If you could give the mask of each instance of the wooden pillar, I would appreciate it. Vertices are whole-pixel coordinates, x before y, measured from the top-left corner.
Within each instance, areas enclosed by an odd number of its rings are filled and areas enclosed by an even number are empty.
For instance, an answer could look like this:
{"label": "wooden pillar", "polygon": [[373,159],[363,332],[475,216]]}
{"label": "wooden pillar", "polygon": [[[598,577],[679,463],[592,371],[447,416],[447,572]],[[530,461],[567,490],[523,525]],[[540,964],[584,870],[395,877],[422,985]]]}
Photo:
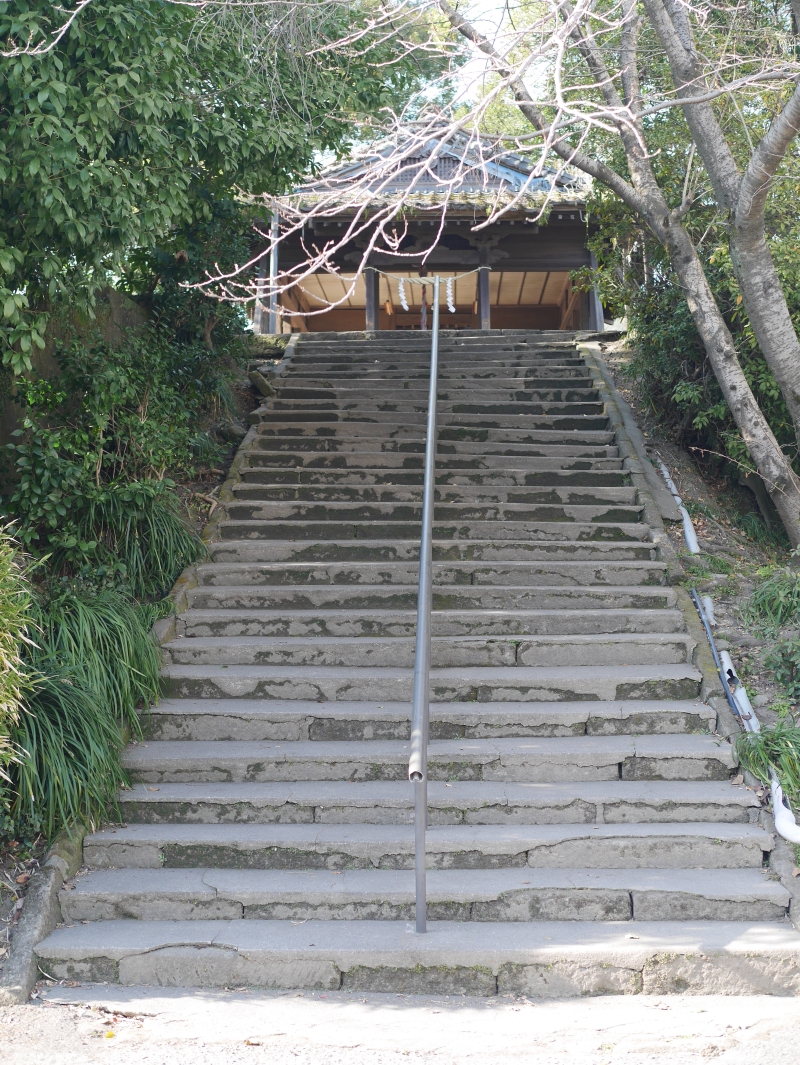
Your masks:
{"label": "wooden pillar", "polygon": [[374,267],[366,266],[364,274],[366,294],[365,309],[365,331],[376,331],[380,328],[379,307],[379,294],[380,274]]}
{"label": "wooden pillar", "polygon": [[480,267],[478,275],[478,314],[481,330],[491,330],[491,315],[489,285],[489,248],[483,245],[479,250],[479,261]]}

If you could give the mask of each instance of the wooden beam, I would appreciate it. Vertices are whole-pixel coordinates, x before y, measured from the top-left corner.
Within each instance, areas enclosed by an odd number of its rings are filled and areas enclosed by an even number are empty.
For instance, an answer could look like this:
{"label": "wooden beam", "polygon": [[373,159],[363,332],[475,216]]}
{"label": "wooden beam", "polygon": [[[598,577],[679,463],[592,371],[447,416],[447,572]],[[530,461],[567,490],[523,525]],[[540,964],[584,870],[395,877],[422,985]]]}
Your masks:
{"label": "wooden beam", "polygon": [[547,271],[545,277],[540,296],[538,301],[538,305],[542,305],[547,285],[550,279],[551,271]]}

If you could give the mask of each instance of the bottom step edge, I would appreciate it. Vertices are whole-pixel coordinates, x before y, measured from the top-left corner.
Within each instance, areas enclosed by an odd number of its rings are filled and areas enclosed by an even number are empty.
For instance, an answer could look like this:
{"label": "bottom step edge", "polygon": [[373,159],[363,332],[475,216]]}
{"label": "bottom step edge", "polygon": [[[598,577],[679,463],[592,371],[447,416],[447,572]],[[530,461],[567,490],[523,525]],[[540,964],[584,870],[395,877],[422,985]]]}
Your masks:
{"label": "bottom step edge", "polygon": [[36,947],[41,969],[53,979],[180,987],[218,987],[297,988],[405,993],[561,997],[618,994],[763,994],[792,996],[800,993],[800,935],[788,924],[735,922],[511,923],[472,925],[455,922],[431,922],[425,935],[416,934],[412,925],[402,922],[247,921],[169,922],[114,921],[57,930]]}

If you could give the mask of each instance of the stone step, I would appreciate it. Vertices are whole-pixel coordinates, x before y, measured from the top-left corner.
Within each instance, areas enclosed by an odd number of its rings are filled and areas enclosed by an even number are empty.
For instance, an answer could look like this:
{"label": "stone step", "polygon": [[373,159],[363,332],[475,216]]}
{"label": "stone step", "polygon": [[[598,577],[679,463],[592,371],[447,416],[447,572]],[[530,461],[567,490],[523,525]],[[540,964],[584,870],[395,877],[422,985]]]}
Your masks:
{"label": "stone step", "polygon": [[248,987],[459,995],[564,998],[614,994],[747,994],[796,995],[800,989],[800,936],[788,922],[610,922],[432,922],[425,936],[408,935],[408,922],[374,921],[229,921],[126,921],[94,922],[58,929],[35,949],[41,968],[56,980],[181,987]]}
{"label": "stone step", "polygon": [[[393,702],[318,702],[295,700],[201,699],[165,699],[142,715],[146,735],[153,740],[365,740],[388,739],[407,740],[410,734],[410,704]],[[626,735],[711,732],[716,725],[716,713],[708,705],[695,701],[629,700],[617,702],[563,702],[433,703],[430,710],[430,734],[432,739],[544,736]]]}
{"label": "stone step", "polygon": [[[488,564],[480,562],[433,562],[434,595],[444,594],[444,586],[451,586],[453,594],[474,594],[464,590],[471,587],[495,587],[538,588],[537,595],[548,596],[548,590],[571,588],[587,591],[599,584],[610,597],[623,589],[640,588],[637,598],[625,601],[639,606],[674,606],[676,592],[665,587],[666,563],[653,561],[601,561],[503,562]],[[233,588],[269,586],[264,595],[274,595],[277,587],[291,586],[293,596],[312,587],[336,586],[339,595],[344,587],[361,585],[384,589],[381,595],[392,595],[392,586],[407,585],[416,590],[418,579],[418,565],[414,562],[362,562],[355,565],[347,562],[291,563],[219,562],[197,564],[195,571],[199,587],[188,592],[192,603],[203,602],[204,588],[225,588],[228,595]],[[618,606],[618,599],[606,600],[610,606]],[[316,606],[329,600],[313,600]],[[537,605],[543,605],[544,600],[537,600]],[[219,600],[221,607],[229,603]]]}
{"label": "stone step", "polygon": [[[569,541],[545,540],[434,540],[432,546],[434,562],[474,562],[484,564],[490,562],[525,564],[532,562],[588,561],[597,566],[620,561],[655,562],[656,545],[647,540],[606,541],[577,538]],[[411,537],[404,540],[331,540],[319,537],[317,543],[292,540],[238,540],[232,535],[208,545],[209,554],[217,562],[290,562],[295,564],[325,562],[394,563],[400,561],[418,559],[420,539]]]}
{"label": "stone step", "polygon": [[[628,486],[610,487],[569,487],[533,486],[519,487],[483,485],[439,486],[435,492],[436,504],[473,506],[479,504],[589,506],[607,506],[611,504],[640,507],[637,501],[637,489]],[[423,486],[384,485],[380,486],[346,485],[281,485],[244,483],[232,486],[236,501],[334,502],[380,503],[384,504],[421,503]]]}
{"label": "stone step", "polygon": [[[390,739],[407,740],[410,729],[410,705],[406,703],[346,702],[315,702],[299,700],[201,699],[167,699],[147,711],[144,722],[147,735],[153,739],[363,740]],[[705,704],[686,700],[628,700],[619,702],[497,703],[433,703],[430,711],[432,739],[453,739],[461,737],[619,735],[710,732],[716,721],[715,712]]]}
{"label": "stone step", "polygon": [[[492,503],[478,499],[474,502],[456,503],[442,500],[435,505],[434,521],[440,524],[447,522],[572,522],[589,523],[593,522],[635,524],[639,521],[643,508],[641,504],[604,501],[593,504],[537,503]],[[229,520],[253,519],[265,521],[352,522],[372,523],[383,520],[394,523],[421,520],[422,502],[419,498],[409,502],[362,502],[273,500],[232,502],[225,504]]]}
{"label": "stone step", "polygon": [[[737,763],[732,745],[708,735],[663,734],[632,736],[507,737],[431,740],[428,750],[429,779],[450,782],[461,780],[544,782],[618,780],[727,780]],[[134,780],[150,784],[193,782],[268,782],[304,780],[362,781],[369,780],[407,781],[409,746],[408,740],[218,741],[148,741],[128,747],[122,761]]]}
{"label": "stone step", "polygon": [[[518,443],[498,441],[445,441],[440,439],[437,448],[437,469],[441,458],[444,470],[456,457],[464,461],[466,456],[526,458],[558,458],[611,459],[619,457],[617,447],[611,444],[551,443]],[[381,437],[380,448],[372,437],[343,438],[331,436],[311,436],[295,435],[275,436],[260,434],[254,442],[254,446],[247,459],[252,460],[260,451],[268,454],[322,452],[347,455],[394,454],[405,456],[424,455],[425,445],[422,435],[416,440],[394,440]]]}
{"label": "stone step", "polygon": [[[258,424],[257,444],[261,447],[267,446],[274,437],[300,439],[307,437],[322,437],[337,440],[415,441],[422,442],[425,438],[425,424],[385,423],[379,418],[373,421],[339,418],[325,421],[296,423],[271,419]],[[580,444],[586,446],[614,445],[613,435],[605,431],[573,431],[566,436],[560,431],[512,426],[508,427],[477,424],[453,423],[438,426],[437,438],[440,443],[449,443],[454,441],[547,444]]]}
{"label": "stone step", "polygon": [[[521,428],[561,430],[565,432],[591,430],[607,430],[609,417],[601,410],[595,413],[577,410],[557,412],[554,406],[549,412],[531,409],[534,405],[515,414],[498,410],[498,405],[489,405],[485,408],[477,403],[471,411],[454,410],[441,412],[440,424],[471,424],[489,428]],[[257,425],[274,417],[285,424],[317,423],[326,419],[324,409],[297,410],[288,402],[286,409],[261,407],[251,414],[249,423]],[[376,422],[391,412],[381,411],[377,409],[372,412],[363,412],[353,421]],[[427,406],[424,411],[403,414],[403,420],[423,426],[426,419]],[[340,412],[330,409],[327,418],[332,422],[338,421]]]}
{"label": "stone step", "polygon": [[[716,869],[762,868],[764,857],[773,847],[772,837],[758,826],[746,824],[665,823],[616,825],[525,825],[432,826],[427,833],[426,864],[431,869],[565,868],[632,869],[638,868],[669,869],[695,868]],[[376,825],[166,825],[134,825],[103,830],[84,838],[84,861],[92,868],[140,868],[323,869],[413,869],[414,835],[412,826]]]}
{"label": "stone step", "polygon": [[[477,478],[474,483],[492,483],[493,476],[535,476],[542,473],[557,475],[564,473],[579,472],[590,475],[611,473],[615,476],[630,477],[623,469],[621,459],[613,453],[603,457],[565,455],[524,457],[486,454],[460,458],[453,454],[437,457],[437,478],[455,475]],[[289,450],[263,451],[253,450],[247,453],[242,472],[245,477],[247,470],[269,469],[272,477],[276,470],[287,469],[298,476],[307,470],[341,472],[348,471],[348,476],[359,476],[368,471],[417,472],[423,469],[424,454],[395,451],[345,451],[341,452]]]}
{"label": "stone step", "polygon": [[[550,486],[560,489],[629,486],[629,475],[623,470],[538,470],[534,472],[519,470],[494,471],[490,474],[466,470],[440,471],[436,477],[436,485],[443,486],[506,487],[531,487]],[[242,468],[240,484],[293,485],[357,487],[375,485],[399,485],[422,486],[423,471],[396,468],[388,470],[355,468],[273,468],[257,466]]]}
{"label": "stone step", "polygon": [[[352,601],[337,607],[335,594],[327,597],[332,603],[327,609],[303,607],[290,602],[282,609],[217,609],[217,603],[204,603],[205,609],[191,609],[180,615],[178,639],[272,637],[348,637],[415,638],[417,623],[416,590],[409,590],[407,609],[399,609],[394,601],[378,608]],[[570,610],[531,610],[488,607],[477,601],[472,609],[436,610],[432,617],[432,637],[465,636],[520,637],[585,634],[640,633],[685,633],[685,622],[681,611],[583,609],[575,602]],[[402,652],[396,665],[408,657]],[[564,653],[557,648],[556,657]]]}
{"label": "stone step", "polygon": [[[650,530],[647,525],[613,520],[582,521],[576,518],[571,520],[518,520],[508,521],[469,519],[449,522],[435,517],[432,532],[435,540],[484,541],[493,536],[495,542],[518,540],[554,542],[559,545],[564,541],[641,542],[648,537]],[[351,521],[324,519],[319,520],[264,518],[241,519],[235,518],[220,521],[218,527],[221,538],[234,540],[249,539],[263,539],[287,541],[296,545],[303,540],[411,540],[419,536],[420,520],[401,521],[388,515],[381,520],[370,521],[354,516]]]}
{"label": "stone step", "polygon": [[[332,393],[339,395],[357,395],[378,392],[396,395],[428,393],[430,379],[420,370],[408,375],[396,371],[385,376],[375,370],[363,374],[345,371],[339,371],[311,376],[294,373],[271,381],[283,398],[296,394],[300,398],[310,398],[317,393],[326,398]],[[560,369],[544,365],[502,377],[494,376],[488,381],[480,381],[480,388],[514,395],[519,391],[560,389],[594,391],[594,380],[587,371],[582,372],[577,368]],[[474,393],[478,383],[474,377],[454,376],[443,373],[439,376],[438,395]]]}
{"label": "stone step", "polygon": [[[717,920],[786,921],[790,892],[757,869],[721,870],[509,869],[431,870],[427,883],[429,920],[490,922],[567,921],[678,921]],[[62,916],[68,922],[132,919],[148,921],[221,920],[357,920],[414,921],[414,878],[409,870],[367,870],[319,871],[224,869],[143,869],[139,870],[98,870],[78,879],[72,888],[61,893]]]}
{"label": "stone step", "polygon": [[[468,618],[450,616],[466,612],[480,624],[491,624],[492,617],[481,619],[477,613],[522,612],[527,616],[518,620],[534,626],[530,632],[555,633],[602,631],[619,631],[622,624],[630,631],[681,631],[684,626],[681,613],[665,614],[676,602],[676,591],[665,586],[554,586],[483,584],[442,585],[437,582],[432,591],[434,617],[437,624],[464,623]],[[292,612],[321,610],[338,614],[349,611],[417,611],[418,586],[386,583],[374,585],[331,585],[198,587],[188,591],[191,608],[206,611],[261,610]],[[607,613],[611,629],[603,630],[597,627]],[[586,627],[582,627],[581,616],[586,611]],[[497,616],[497,624],[510,623]],[[184,613],[180,620],[188,623],[189,617]],[[626,617],[619,616],[620,611],[628,612]],[[637,616],[641,627],[635,624]]]}
{"label": "stone step", "polygon": [[[548,667],[670,664],[691,662],[695,640],[685,632],[665,631],[619,631],[557,635],[501,635],[491,632],[461,635],[433,635],[431,641],[431,664],[433,668],[484,667]],[[412,614],[406,626],[411,635],[382,636],[370,634],[350,636],[324,635],[321,620],[315,632],[307,636],[251,635],[180,637],[161,646],[165,663],[185,665],[288,666],[396,667],[413,669],[415,658],[415,622]],[[272,628],[287,628],[286,622]],[[328,627],[337,627],[332,619]],[[482,626],[492,630],[492,624]]]}
{"label": "stone step", "polygon": [[[422,380],[417,388],[403,387],[389,387],[373,388],[371,381],[349,387],[334,386],[324,387],[319,383],[315,386],[299,386],[292,377],[277,385],[276,400],[281,402],[334,403],[341,409],[371,409],[375,404],[394,403],[408,403],[427,409],[428,391]],[[563,382],[542,381],[534,384],[522,382],[515,387],[492,386],[482,388],[482,398],[491,403],[520,403],[537,402],[562,404],[599,402],[599,393],[591,383],[567,384]],[[440,385],[437,394],[438,402],[444,406],[453,402],[462,402],[474,397],[474,387],[471,382],[458,386]]]}
{"label": "stone step", "polygon": [[[430,825],[628,824],[709,822],[754,824],[762,807],[751,790],[722,781],[611,781],[604,782],[538,783],[458,782],[428,782],[428,816]],[[294,782],[134,784],[118,796],[125,821],[150,824],[177,823],[222,824],[414,824],[413,790],[407,781],[334,781]]]}
{"label": "stone step", "polygon": [[[699,696],[702,674],[688,663],[679,665],[554,667],[517,667],[432,669],[430,689],[432,702],[558,701],[636,699],[693,700]],[[411,669],[351,667],[225,666],[171,665],[164,677],[164,694],[175,698],[247,698],[334,701],[411,701],[414,674]]]}

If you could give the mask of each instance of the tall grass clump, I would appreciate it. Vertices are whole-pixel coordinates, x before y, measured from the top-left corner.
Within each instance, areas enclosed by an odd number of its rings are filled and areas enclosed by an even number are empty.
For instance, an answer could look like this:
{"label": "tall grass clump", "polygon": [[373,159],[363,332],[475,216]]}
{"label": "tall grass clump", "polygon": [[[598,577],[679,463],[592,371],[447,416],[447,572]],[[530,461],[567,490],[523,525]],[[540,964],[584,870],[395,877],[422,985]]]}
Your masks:
{"label": "tall grass clump", "polygon": [[80,674],[38,655],[37,659],[44,672],[32,675],[31,688],[13,734],[21,756],[11,768],[11,793],[10,814],[14,831],[18,834],[44,835],[51,839],[61,828],[83,823],[90,826],[102,820],[110,806],[115,805],[117,789],[128,781],[119,759],[124,742],[120,728],[101,700]]}
{"label": "tall grass clump", "polygon": [[[203,544],[196,532],[189,527],[181,514],[179,501],[168,483],[156,481],[134,481],[109,484],[87,499],[76,524],[74,539],[81,545],[91,544],[91,554],[101,567],[94,572],[102,578],[112,578],[125,585],[136,599],[159,599],[167,593],[184,568],[198,559],[203,551]],[[53,553],[57,569],[75,553],[71,539],[69,549]]]}
{"label": "tall grass clump", "polygon": [[142,608],[120,592],[110,589],[91,590],[78,586],[58,585],[35,594],[29,606],[30,617],[22,665],[24,684],[20,708],[9,732],[9,743],[16,756],[8,763],[3,795],[4,816],[0,834],[32,838],[42,834],[51,838],[59,829],[81,823],[95,825],[116,805],[117,789],[128,780],[120,762],[126,731],[141,735],[139,708],[146,708],[158,697],[159,650],[150,633],[153,616],[162,612],[157,604]]}
{"label": "tall grass clump", "polygon": [[774,726],[764,727],[757,733],[742,733],[736,737],[736,747],[741,765],[764,783],[769,784],[771,771],[774,771],[788,800],[797,811],[800,804],[800,728],[792,721],[778,721]]}
{"label": "tall grass clump", "polygon": [[146,625],[145,617],[128,598],[114,590],[89,591],[78,588],[66,587],[55,592],[34,610],[42,656],[47,662],[56,662],[92,692],[110,720],[126,725],[137,735],[140,730],[137,708],[141,703],[146,707],[157,699],[160,662],[159,650]]}
{"label": "tall grass clump", "polygon": [[745,615],[750,621],[760,622],[773,630],[778,630],[792,620],[800,610],[800,571],[787,568],[781,568],[776,570],[757,586],[749,598],[745,606]]}
{"label": "tall grass clump", "polygon": [[7,527],[0,527],[0,777],[5,776],[5,770],[13,756],[12,731],[19,718],[20,706],[27,685],[27,681],[23,658],[27,627],[30,621],[30,591],[19,556],[16,542]]}

